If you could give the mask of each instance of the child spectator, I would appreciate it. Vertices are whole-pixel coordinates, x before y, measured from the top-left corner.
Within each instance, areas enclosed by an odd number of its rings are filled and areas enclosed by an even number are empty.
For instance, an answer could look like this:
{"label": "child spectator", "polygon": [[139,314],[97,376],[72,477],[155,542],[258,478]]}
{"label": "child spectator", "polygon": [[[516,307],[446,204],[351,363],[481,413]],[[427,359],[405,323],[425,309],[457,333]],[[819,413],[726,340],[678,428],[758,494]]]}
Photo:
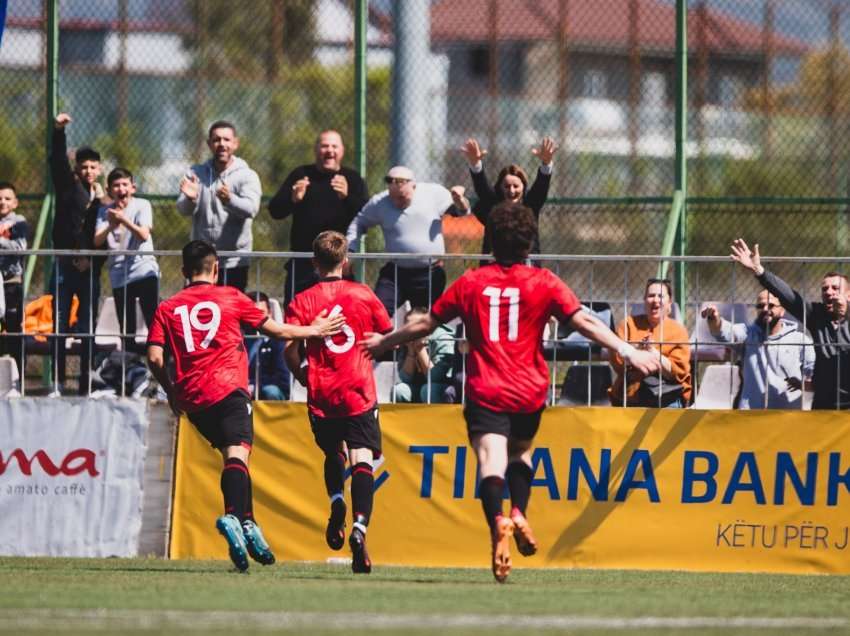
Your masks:
{"label": "child spectator", "polygon": [[120,326],[129,350],[135,347],[136,320],[135,301],[138,298],[146,325],[150,326],[158,301],[159,268],[155,256],[145,253],[154,250],[151,231],[153,223],[151,204],[146,200],[133,197],[136,189],[132,172],[122,168],[115,168],[107,177],[108,191],[113,203],[99,207],[95,231],[94,242],[97,248],[106,244],[109,251],[133,251],[139,254],[110,254],[108,261],[108,270]]}
{"label": "child spectator", "polygon": [[[28,224],[24,217],[15,212],[19,204],[16,194],[15,186],[8,182],[0,182],[0,271],[5,301],[5,312],[1,315],[4,320],[6,333],[17,334],[22,332],[23,308],[23,257],[10,254],[7,252],[26,250],[27,246]],[[12,335],[0,338],[0,354],[9,354],[14,358],[19,369],[22,370],[21,337]]]}

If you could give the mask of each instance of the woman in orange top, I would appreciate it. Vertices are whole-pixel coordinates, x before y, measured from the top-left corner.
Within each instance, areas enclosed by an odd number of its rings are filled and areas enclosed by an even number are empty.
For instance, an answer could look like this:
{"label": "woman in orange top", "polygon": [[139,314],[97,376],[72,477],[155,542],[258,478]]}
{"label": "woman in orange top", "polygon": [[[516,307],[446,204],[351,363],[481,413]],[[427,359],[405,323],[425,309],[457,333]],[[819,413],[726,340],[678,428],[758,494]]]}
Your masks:
{"label": "woman in orange top", "polygon": [[[690,364],[690,353],[688,333],[683,325],[669,317],[672,306],[672,288],[669,280],[651,279],[647,283],[644,297],[645,315],[630,316],[617,326],[617,334],[624,340],[641,349],[652,350],[657,353],[662,365],[662,378],[665,384],[679,383],[682,387],[680,396],[664,406],[671,408],[684,408],[691,397],[692,386]],[[650,396],[640,388],[645,376],[631,366],[625,369],[622,357],[615,353],[611,363],[618,377],[609,391],[612,403],[618,406],[623,404],[624,370],[626,381],[626,405],[631,406],[659,407],[659,398]]]}

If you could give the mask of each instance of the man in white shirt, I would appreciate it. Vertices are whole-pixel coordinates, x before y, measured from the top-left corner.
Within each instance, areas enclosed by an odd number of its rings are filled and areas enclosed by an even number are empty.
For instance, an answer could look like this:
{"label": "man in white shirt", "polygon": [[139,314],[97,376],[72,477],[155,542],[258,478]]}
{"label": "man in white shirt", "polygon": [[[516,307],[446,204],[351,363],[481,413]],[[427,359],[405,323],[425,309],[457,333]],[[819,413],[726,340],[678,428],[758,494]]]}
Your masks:
{"label": "man in white shirt", "polygon": [[[442,231],[442,216],[447,213],[456,216],[469,215],[470,207],[462,186],[454,186],[451,191],[436,183],[417,183],[413,172],[405,166],[397,166],[390,169],[385,178],[388,188],[372,197],[353,220],[348,229],[347,236],[351,251],[357,251],[360,238],[368,228],[378,225],[382,228],[386,251],[392,253],[419,254],[445,254],[445,246]],[[434,300],[442,294],[446,283],[446,275],[440,259],[424,257],[399,259],[386,264],[380,271],[375,292],[392,317],[396,308],[407,300],[414,306],[430,307]]]}

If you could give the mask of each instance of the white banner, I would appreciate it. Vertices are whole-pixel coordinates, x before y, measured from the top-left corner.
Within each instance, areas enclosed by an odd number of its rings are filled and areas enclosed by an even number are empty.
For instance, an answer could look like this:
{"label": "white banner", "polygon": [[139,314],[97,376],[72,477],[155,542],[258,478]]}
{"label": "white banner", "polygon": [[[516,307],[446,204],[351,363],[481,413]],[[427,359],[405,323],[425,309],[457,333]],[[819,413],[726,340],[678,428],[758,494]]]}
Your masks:
{"label": "white banner", "polygon": [[0,401],[0,555],[35,556],[39,555],[85,557],[133,556],[137,554],[141,520],[143,468],[146,449],[147,418],[145,401],[125,399],[94,400],[82,398],[23,398]]}

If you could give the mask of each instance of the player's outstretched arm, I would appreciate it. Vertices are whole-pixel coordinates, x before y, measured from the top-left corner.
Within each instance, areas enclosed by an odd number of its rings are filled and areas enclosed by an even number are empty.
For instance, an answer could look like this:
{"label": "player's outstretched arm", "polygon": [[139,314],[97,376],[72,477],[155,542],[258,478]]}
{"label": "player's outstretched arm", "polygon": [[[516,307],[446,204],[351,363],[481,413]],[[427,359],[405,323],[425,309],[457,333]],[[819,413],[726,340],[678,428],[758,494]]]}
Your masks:
{"label": "player's outstretched arm", "polygon": [[440,323],[429,313],[416,315],[400,328],[385,335],[369,332],[364,334],[364,339],[359,342],[373,357],[377,357],[403,343],[427,336],[433,332]]}
{"label": "player's outstretched arm", "polygon": [[279,323],[271,319],[267,320],[260,328],[263,333],[272,337],[290,340],[329,336],[340,332],[345,323],[345,317],[342,313],[329,317],[327,310],[323,310],[313,321],[310,326],[292,325]]}
{"label": "player's outstretched arm", "polygon": [[585,311],[577,311],[569,320],[570,325],[586,337],[611,350],[620,354],[622,358],[645,375],[650,375],[659,371],[661,364],[656,353],[649,351],[639,350],[621,339],[596,317]]}
{"label": "player's outstretched arm", "polygon": [[180,417],[180,410],[175,401],[173,387],[172,383],[165,366],[165,362],[164,347],[157,345],[149,345],[147,349],[147,356],[148,366],[151,372],[159,384],[166,393],[171,410],[176,416]]}

